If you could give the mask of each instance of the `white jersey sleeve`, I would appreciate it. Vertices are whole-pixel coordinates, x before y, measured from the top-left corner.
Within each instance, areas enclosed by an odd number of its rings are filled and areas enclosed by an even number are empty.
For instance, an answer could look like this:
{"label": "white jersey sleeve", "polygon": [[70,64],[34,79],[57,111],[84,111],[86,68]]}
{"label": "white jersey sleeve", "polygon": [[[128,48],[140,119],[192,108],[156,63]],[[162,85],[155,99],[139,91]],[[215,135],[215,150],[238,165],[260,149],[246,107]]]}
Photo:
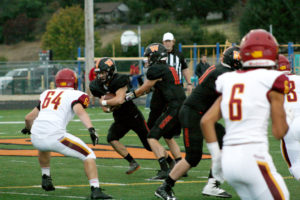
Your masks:
{"label": "white jersey sleeve", "polygon": [[87,107],[89,103],[89,98],[87,94],[78,90],[57,88],[57,89],[44,91],[40,96],[40,111],[38,116],[34,122],[31,130],[32,134],[35,134],[47,136],[52,135],[64,133],[66,131],[66,127],[69,122],[74,116],[73,105],[76,103],[81,103],[85,107]]}
{"label": "white jersey sleeve", "polygon": [[241,144],[244,143],[261,142],[268,143],[267,136],[268,123],[270,115],[270,105],[268,95],[271,90],[275,90],[282,93],[287,93],[289,90],[287,77],[284,73],[273,70],[261,69],[255,69],[257,70],[242,71],[238,71],[226,73],[218,77],[216,81],[216,88],[218,92],[222,94],[221,109],[222,115],[225,121],[226,133],[223,139],[225,145]]}
{"label": "white jersey sleeve", "polygon": [[299,117],[300,117],[300,76],[298,75],[288,75],[289,79],[290,92],[285,96],[285,109],[289,109],[293,111],[294,118]]}

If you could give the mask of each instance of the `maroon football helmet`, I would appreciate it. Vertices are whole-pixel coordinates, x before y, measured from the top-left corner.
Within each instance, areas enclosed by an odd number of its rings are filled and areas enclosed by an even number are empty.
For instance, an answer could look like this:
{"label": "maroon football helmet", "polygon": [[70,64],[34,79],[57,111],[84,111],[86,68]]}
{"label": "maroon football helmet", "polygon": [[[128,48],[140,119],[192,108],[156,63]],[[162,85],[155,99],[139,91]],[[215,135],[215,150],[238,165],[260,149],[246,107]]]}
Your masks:
{"label": "maroon football helmet", "polygon": [[254,67],[252,68],[261,67],[272,67],[276,66],[276,64],[278,57],[278,44],[273,35],[262,29],[254,29],[256,30],[252,30],[245,36],[244,37],[241,42],[240,49],[241,56],[244,68],[249,68]]}
{"label": "maroon football helmet", "polygon": [[70,87],[76,89],[77,89],[78,84],[77,79],[76,73],[73,70],[66,68],[57,72],[55,79],[56,87]]}
{"label": "maroon football helmet", "polygon": [[290,64],[288,60],[284,55],[280,54],[279,53],[278,60],[278,64],[277,69],[280,71],[291,71],[291,69]]}

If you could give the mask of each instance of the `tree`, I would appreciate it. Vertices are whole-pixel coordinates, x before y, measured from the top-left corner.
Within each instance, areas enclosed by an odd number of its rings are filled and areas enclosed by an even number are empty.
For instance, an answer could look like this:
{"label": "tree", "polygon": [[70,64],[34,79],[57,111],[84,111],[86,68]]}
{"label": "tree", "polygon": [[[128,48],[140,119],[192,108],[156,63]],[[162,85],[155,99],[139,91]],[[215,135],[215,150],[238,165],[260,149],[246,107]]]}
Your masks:
{"label": "tree", "polygon": [[246,4],[244,11],[239,24],[240,35],[243,36],[252,29],[256,29],[261,28],[269,31],[269,26],[272,25],[273,29],[273,35],[275,36],[279,43],[286,43],[290,41],[296,43],[300,43],[300,28],[300,20],[299,22],[300,14],[299,10],[300,6],[300,2],[296,0],[249,0]]}
{"label": "tree", "polygon": [[[84,29],[84,13],[82,9],[78,6],[68,7],[64,9],[61,9],[53,15],[53,16],[49,21],[47,25],[46,31],[42,38],[42,47],[45,49],[50,49],[53,51],[53,55],[54,59],[59,60],[72,59],[76,59],[77,55],[77,47],[84,47],[85,42],[84,37],[85,30]],[[95,34],[96,35],[95,40],[95,50],[101,46],[99,41],[99,37]]]}

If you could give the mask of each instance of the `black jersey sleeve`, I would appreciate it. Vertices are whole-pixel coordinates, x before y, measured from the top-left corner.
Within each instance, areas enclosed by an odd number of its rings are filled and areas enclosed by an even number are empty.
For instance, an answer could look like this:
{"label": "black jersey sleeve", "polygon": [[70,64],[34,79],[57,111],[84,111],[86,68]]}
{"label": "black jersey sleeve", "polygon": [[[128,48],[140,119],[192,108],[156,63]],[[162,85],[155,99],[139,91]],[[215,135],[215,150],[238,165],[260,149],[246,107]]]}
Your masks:
{"label": "black jersey sleeve", "polygon": [[89,87],[90,90],[93,96],[101,98],[101,96],[105,95],[104,91],[102,91],[98,85],[97,80],[94,80],[90,82]]}
{"label": "black jersey sleeve", "polygon": [[187,69],[188,67],[187,62],[186,64],[185,59],[182,53],[181,52],[177,52],[178,54],[179,59],[181,64],[181,70]]}
{"label": "black jersey sleeve", "polygon": [[147,74],[147,79],[151,80],[155,80],[161,78],[163,75],[164,71],[162,67],[156,66],[151,66],[148,70],[146,76]]}
{"label": "black jersey sleeve", "polygon": [[111,90],[115,92],[116,91],[119,89],[124,87],[125,86],[129,85],[130,82],[129,77],[128,75],[120,74],[119,74],[112,80],[111,84],[110,89],[111,87]]}

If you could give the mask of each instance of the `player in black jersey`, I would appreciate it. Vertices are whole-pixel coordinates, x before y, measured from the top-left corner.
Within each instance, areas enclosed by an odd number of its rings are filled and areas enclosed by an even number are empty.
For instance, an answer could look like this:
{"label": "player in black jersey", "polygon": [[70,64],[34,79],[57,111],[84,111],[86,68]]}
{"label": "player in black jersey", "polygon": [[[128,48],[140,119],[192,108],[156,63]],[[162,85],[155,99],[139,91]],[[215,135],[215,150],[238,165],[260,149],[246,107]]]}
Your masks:
{"label": "player in black jersey", "polygon": [[[172,192],[172,188],[177,180],[191,168],[196,167],[202,158],[203,138],[200,126],[200,121],[205,112],[210,108],[219,95],[219,94],[215,92],[215,82],[218,76],[224,73],[232,71],[241,68],[239,49],[238,47],[229,47],[223,54],[222,62],[216,65],[209,67],[199,79],[199,84],[185,101],[180,111],[179,117],[184,134],[184,141],[186,152],[186,157],[176,164],[163,184],[156,190],[155,195],[164,199],[168,199],[175,198]],[[212,176],[211,170],[210,172],[208,182],[202,192],[203,195],[223,197],[226,198],[231,198],[231,195],[224,190],[218,187],[219,183]],[[218,135],[218,140],[221,147],[222,144],[222,139],[225,133],[225,128],[219,123],[215,123],[216,131]]]}
{"label": "player in black jersey", "polygon": [[162,136],[164,138],[172,153],[175,159],[181,159],[180,149],[173,137],[176,133],[176,129],[180,129],[180,124],[178,116],[180,108],[186,97],[183,89],[180,84],[180,81],[175,68],[166,64],[167,54],[166,48],[161,44],[157,43],[153,43],[146,48],[144,56],[148,58],[149,68],[147,72],[147,79],[142,86],[133,92],[129,93],[126,97],[127,100],[138,97],[142,95],[153,87],[154,87],[153,96],[157,96],[161,101],[159,103],[164,107],[164,110],[155,122],[150,130],[148,137],[148,141],[159,162],[161,169],[156,176],[151,179],[164,179],[168,176],[169,169],[166,158],[169,157],[164,148],[158,141]]}
{"label": "player in black jersey", "polygon": [[[115,73],[115,65],[114,61],[110,58],[102,58],[97,61],[95,70],[97,77],[95,80],[90,83],[90,89],[93,95],[100,98],[99,103],[100,101],[101,106],[111,108],[113,112],[114,122],[110,127],[107,137],[107,141],[112,145],[116,152],[129,162],[129,169],[125,172],[129,175],[140,168],[139,164],[137,163],[127,150],[125,146],[118,141],[130,130],[132,130],[137,133],[138,136],[143,145],[147,150],[151,151],[151,147],[149,145],[147,140],[147,136],[149,131],[145,120],[142,114],[138,109],[136,105],[131,101],[124,102],[126,92],[130,90],[130,85],[129,76]],[[114,98],[107,100],[103,99],[104,95],[108,93],[112,93],[116,95]]]}

